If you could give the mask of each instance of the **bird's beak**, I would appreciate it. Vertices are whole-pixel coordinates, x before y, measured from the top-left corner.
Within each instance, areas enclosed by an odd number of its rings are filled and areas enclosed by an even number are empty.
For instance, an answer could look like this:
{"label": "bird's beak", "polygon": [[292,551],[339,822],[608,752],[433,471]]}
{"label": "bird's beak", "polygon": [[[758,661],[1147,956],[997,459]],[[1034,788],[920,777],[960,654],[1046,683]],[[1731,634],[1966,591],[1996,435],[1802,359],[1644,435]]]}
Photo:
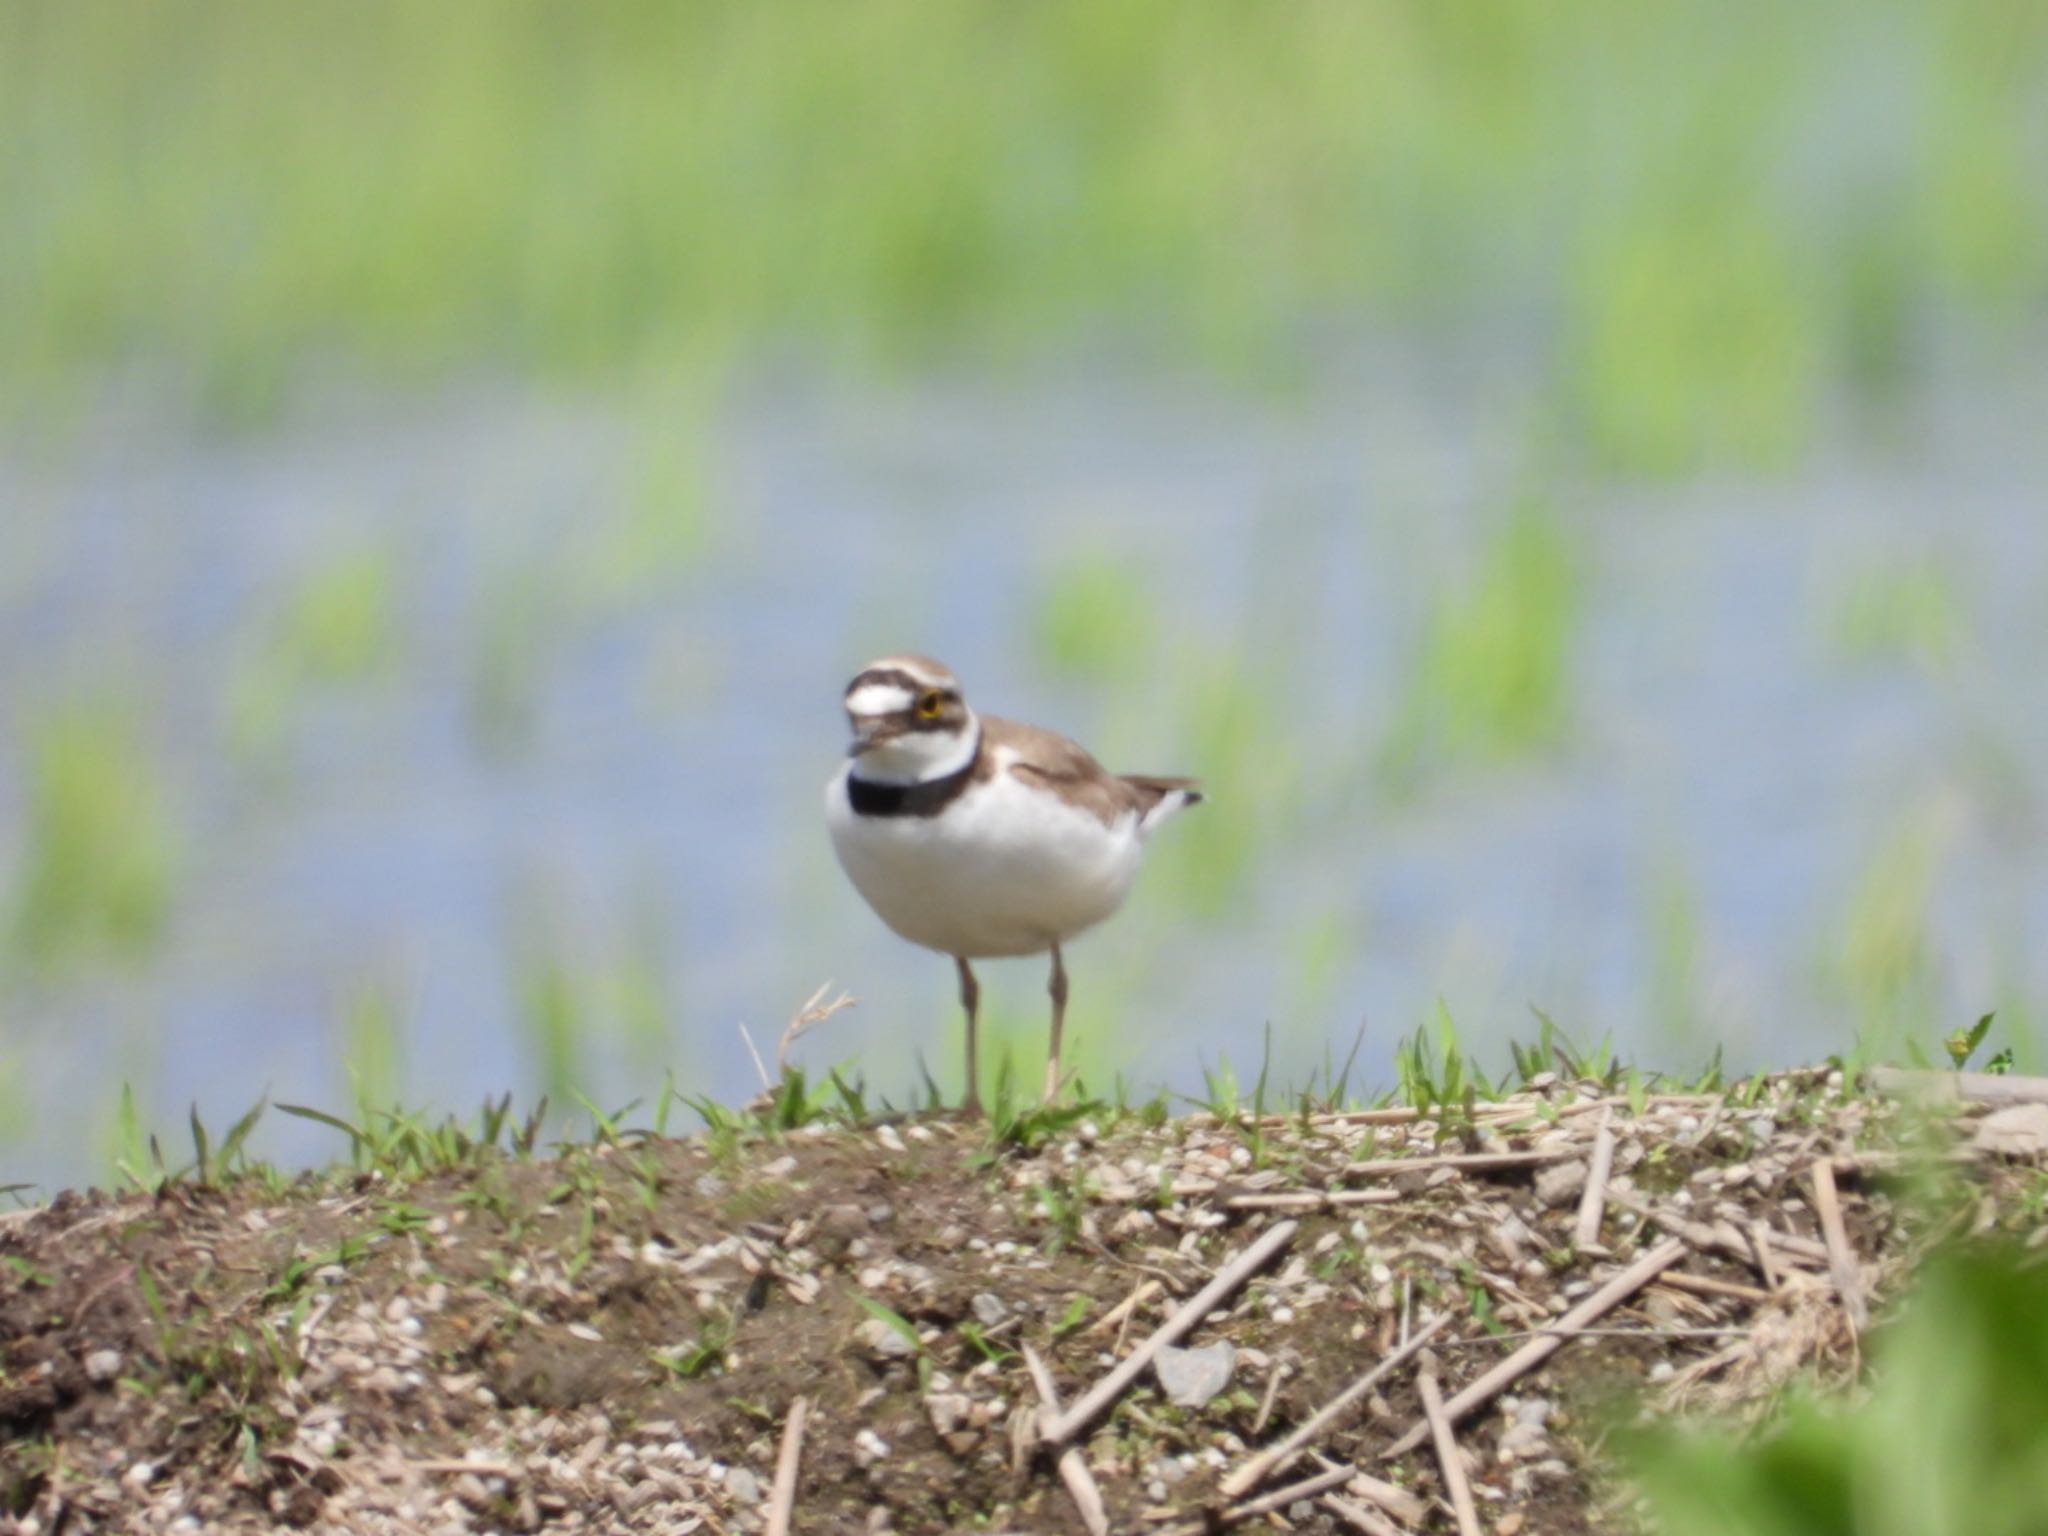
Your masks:
{"label": "bird's beak", "polygon": [[854,739],[849,748],[849,756],[856,756],[901,734],[903,727],[890,716],[879,714],[849,714],[849,721],[854,733]]}

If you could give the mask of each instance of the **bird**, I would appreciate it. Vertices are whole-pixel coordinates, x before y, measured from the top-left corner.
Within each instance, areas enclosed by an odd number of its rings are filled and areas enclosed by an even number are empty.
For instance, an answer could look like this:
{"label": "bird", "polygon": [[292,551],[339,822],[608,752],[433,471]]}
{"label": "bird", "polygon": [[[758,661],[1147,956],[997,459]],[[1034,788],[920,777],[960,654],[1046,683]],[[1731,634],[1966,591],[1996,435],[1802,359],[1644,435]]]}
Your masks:
{"label": "bird", "polygon": [[1053,731],[975,712],[951,669],[927,656],[899,653],[868,663],[847,684],[843,701],[852,736],[845,760],[826,788],[827,823],[837,858],[856,890],[887,926],[904,939],[954,959],[966,1024],[966,1114],[981,1114],[977,1057],[978,986],[972,961],[1050,953],[1051,1030],[1042,1102],[1051,1104],[1060,1089],[1062,1033],[1069,986],[1061,946],[1117,911],[1133,883],[1149,837],[1163,822],[1202,799],[1194,778],[1110,773],[1081,745]]}

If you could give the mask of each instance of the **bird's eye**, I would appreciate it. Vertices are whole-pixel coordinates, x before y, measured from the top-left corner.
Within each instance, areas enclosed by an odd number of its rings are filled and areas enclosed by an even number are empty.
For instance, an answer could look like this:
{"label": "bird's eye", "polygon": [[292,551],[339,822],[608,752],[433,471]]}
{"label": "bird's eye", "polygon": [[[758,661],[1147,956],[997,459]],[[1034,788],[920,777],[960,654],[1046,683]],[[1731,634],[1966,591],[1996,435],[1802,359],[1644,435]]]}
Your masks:
{"label": "bird's eye", "polygon": [[930,690],[921,696],[917,705],[917,713],[920,718],[929,720],[938,718],[943,711],[944,701],[943,694],[936,690]]}

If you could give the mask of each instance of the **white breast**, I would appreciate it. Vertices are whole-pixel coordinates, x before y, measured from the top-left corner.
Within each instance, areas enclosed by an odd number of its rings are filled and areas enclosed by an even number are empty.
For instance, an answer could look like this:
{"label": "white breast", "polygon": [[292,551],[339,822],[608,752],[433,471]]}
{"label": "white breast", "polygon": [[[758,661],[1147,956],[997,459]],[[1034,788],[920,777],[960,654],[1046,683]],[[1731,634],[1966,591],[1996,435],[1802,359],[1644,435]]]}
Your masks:
{"label": "white breast", "polygon": [[1134,812],[1110,824],[1026,783],[1002,767],[987,781],[974,783],[935,816],[861,816],[851,808],[847,789],[848,765],[827,786],[827,814],[835,851],[856,888],[889,926],[906,939],[941,952],[969,958],[1039,953],[1108,917],[1123,902],[1139,864],[1143,848]]}

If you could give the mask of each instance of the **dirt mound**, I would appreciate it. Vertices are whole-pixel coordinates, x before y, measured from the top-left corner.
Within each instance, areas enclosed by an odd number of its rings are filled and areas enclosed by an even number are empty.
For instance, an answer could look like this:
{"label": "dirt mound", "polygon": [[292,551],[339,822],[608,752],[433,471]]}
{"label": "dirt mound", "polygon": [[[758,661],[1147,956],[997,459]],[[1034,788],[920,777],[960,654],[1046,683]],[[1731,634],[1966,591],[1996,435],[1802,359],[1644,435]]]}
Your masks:
{"label": "dirt mound", "polygon": [[[759,1530],[770,1524],[777,1451],[793,1402],[808,1404],[793,1497],[799,1531],[1079,1531],[1098,1497],[1109,1529],[1201,1532],[1274,1510],[1296,1531],[1454,1529],[1444,1468],[1417,1392],[1422,1373],[1441,1383],[1479,1517],[1500,1535],[1605,1529],[1596,1451],[1601,1426],[1641,1401],[1744,1401],[1802,1372],[1852,1370],[1858,1325],[1937,1226],[1997,1222],[2018,1178],[2002,1162],[1971,1160],[1974,1195],[1930,1209],[1901,1195],[1954,1145],[1951,1129],[1801,1075],[1741,1095],[1617,1096],[1554,1081],[1503,1104],[1266,1118],[1071,1117],[1040,1146],[992,1145],[986,1129],[939,1119],[683,1140],[628,1136],[540,1161],[504,1157],[404,1182],[369,1175],[75,1198],[0,1219],[0,1530],[434,1532]],[[1222,1293],[1098,1408],[1086,1394],[1207,1288]],[[1026,1347],[1070,1413],[1050,1439]],[[1932,1136],[1929,1160],[1898,1150]]]}

